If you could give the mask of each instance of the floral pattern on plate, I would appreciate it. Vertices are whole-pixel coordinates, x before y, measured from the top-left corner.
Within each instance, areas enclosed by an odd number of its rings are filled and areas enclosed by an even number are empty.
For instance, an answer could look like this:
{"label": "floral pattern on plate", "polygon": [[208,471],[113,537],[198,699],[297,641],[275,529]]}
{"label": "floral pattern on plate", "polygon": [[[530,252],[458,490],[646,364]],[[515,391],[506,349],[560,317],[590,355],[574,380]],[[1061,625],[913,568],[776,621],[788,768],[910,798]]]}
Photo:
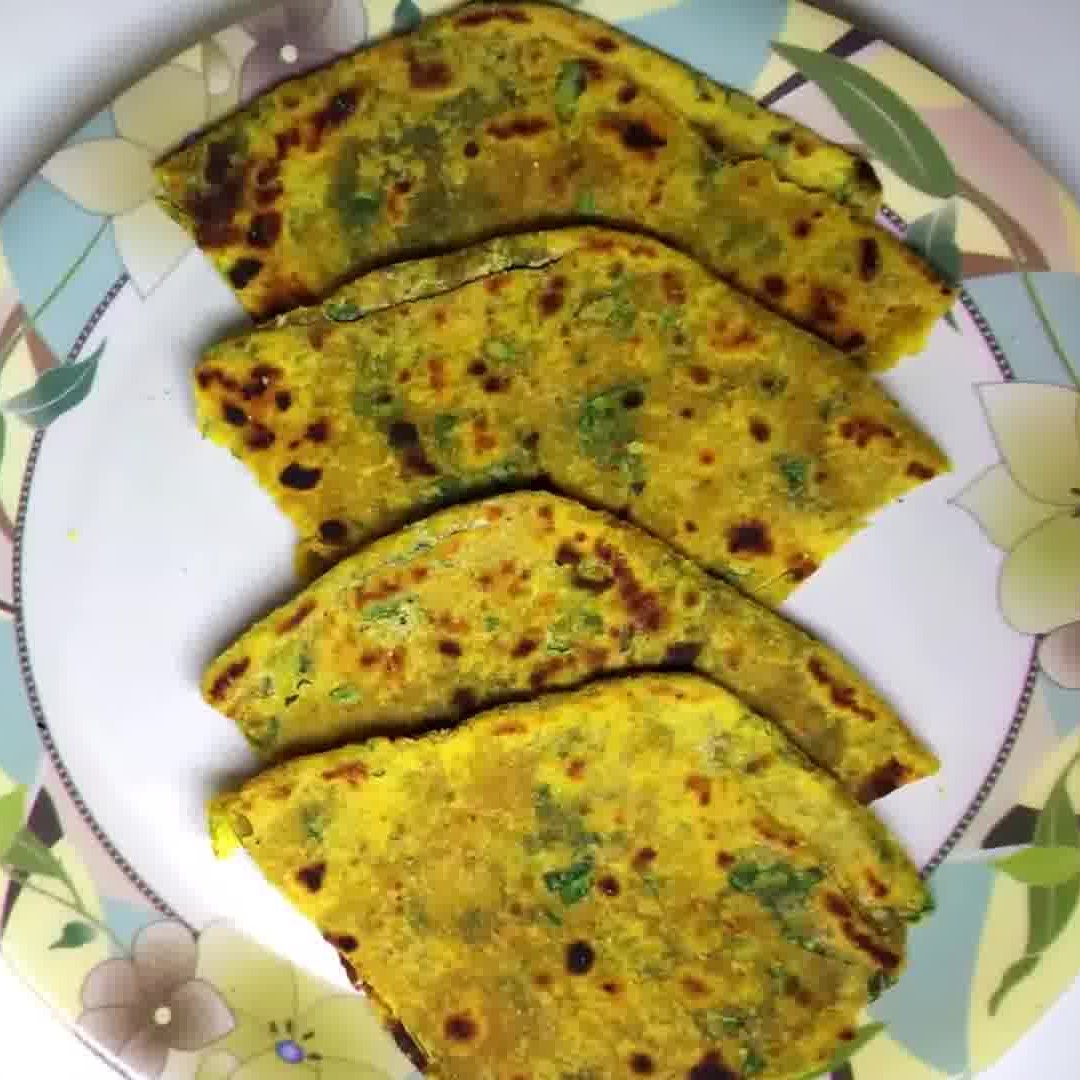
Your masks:
{"label": "floral pattern on plate", "polygon": [[[1002,617],[1035,644],[1042,671],[1025,692],[1021,743],[989,784],[1013,800],[980,828],[977,847],[960,845],[936,874],[942,913],[914,938],[912,967],[902,984],[874,1007],[849,1050],[832,1063],[834,1077],[921,1079],[984,1069],[1015,1043],[1076,974],[1080,886],[1074,729],[1080,721],[1080,390],[1075,362],[1079,322],[1062,331],[1061,313],[1080,310],[1080,212],[1013,140],[954,89],[883,43],[799,2],[739,0],[597,0],[576,5],[676,53],[695,50],[696,28],[727,26],[707,58],[711,75],[745,71],[736,81],[765,101],[871,156],[885,183],[886,203],[907,224],[906,237],[948,277],[967,284],[968,313],[954,312],[955,332],[993,334],[1008,345],[984,380],[974,385],[1000,458],[954,499],[1002,554],[999,594]],[[104,836],[95,833],[50,744],[46,755],[23,700],[14,627],[0,623],[0,692],[19,704],[0,742],[0,934],[7,960],[93,1044],[139,1076],[207,1080],[311,1076],[376,1080],[414,1075],[362,998],[322,983],[223,923],[197,929],[162,915]],[[258,91],[381,34],[410,27],[421,15],[447,5],[409,0],[285,0],[193,47],[131,88],[56,154],[4,216],[0,286],[0,560],[11,567],[21,487],[40,431],[92,394],[97,372],[111,357],[95,326],[116,295],[130,292],[143,304],[165,289],[193,245],[154,204],[151,162],[165,149]],[[47,207],[72,225],[46,245],[30,243]],[[1057,322],[1041,297],[1050,277],[1074,301],[1056,303]],[[4,572],[0,611],[15,612],[17,599]],[[1035,313],[1019,338],[1003,328]],[[938,958],[951,948],[947,972]]]}

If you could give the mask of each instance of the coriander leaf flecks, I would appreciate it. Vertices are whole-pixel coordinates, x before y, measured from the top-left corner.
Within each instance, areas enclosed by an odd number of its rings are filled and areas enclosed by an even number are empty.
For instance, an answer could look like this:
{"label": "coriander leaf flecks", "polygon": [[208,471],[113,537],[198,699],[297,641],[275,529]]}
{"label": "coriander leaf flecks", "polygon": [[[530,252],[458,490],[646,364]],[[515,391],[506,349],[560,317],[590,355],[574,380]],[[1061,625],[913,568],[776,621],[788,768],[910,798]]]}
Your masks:
{"label": "coriander leaf flecks", "polygon": [[792,455],[780,455],[777,459],[777,467],[786,485],[788,497],[794,500],[800,499],[807,494],[807,483],[812,462],[809,458]]}
{"label": "coriander leaf flecks", "polygon": [[350,322],[358,320],[362,314],[361,309],[354,303],[350,301],[333,301],[326,304],[323,309],[325,316],[335,322]]}
{"label": "coriander leaf flecks", "polygon": [[585,857],[564,870],[548,871],[543,876],[544,883],[548,891],[558,894],[565,905],[569,906],[579,902],[587,896],[592,888],[594,863],[591,857]]}
{"label": "coriander leaf flecks", "polygon": [[554,97],[554,107],[559,118],[564,124],[571,119],[576,111],[578,99],[587,87],[587,76],[584,65],[578,60],[571,60],[563,63],[556,81]]}

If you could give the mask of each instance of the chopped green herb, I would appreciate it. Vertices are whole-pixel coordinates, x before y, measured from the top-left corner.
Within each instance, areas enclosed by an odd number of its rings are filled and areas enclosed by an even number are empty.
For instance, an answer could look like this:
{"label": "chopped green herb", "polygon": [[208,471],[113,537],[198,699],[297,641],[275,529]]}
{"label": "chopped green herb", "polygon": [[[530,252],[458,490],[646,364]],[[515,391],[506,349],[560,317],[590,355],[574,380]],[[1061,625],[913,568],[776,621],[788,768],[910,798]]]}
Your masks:
{"label": "chopped green herb", "polygon": [[747,859],[735,865],[729,873],[729,882],[735,890],[756,896],[761,903],[775,913],[785,911],[803,905],[812,890],[825,876],[817,866],[801,871],[781,862],[763,866]]}
{"label": "chopped green herb", "polygon": [[[564,654],[572,650],[576,639],[583,636],[595,636],[604,630],[604,619],[596,612],[584,609],[567,613],[554,622],[547,632],[546,650],[551,653]],[[610,567],[596,559],[596,570],[610,578]],[[587,559],[578,568],[579,572],[581,567]]]}
{"label": "chopped green herb", "polygon": [[812,461],[808,458],[792,455],[779,455],[776,459],[776,465],[787,486],[787,492],[790,499],[797,500],[803,498],[807,493],[807,482]]}
{"label": "chopped green herb", "polygon": [[734,867],[729,874],[729,882],[738,892],[752,892],[754,883],[760,872],[758,865],[751,862],[741,862]]}
{"label": "chopped green herb", "polygon": [[430,921],[423,901],[415,896],[410,895],[406,899],[403,912],[406,921],[410,928],[418,933],[428,930],[430,926]]}
{"label": "chopped green herb", "polygon": [[766,1060],[752,1047],[745,1047],[742,1069],[742,1075],[745,1077],[751,1077],[759,1074],[766,1068]]}
{"label": "chopped green herb", "polygon": [[591,290],[585,294],[575,313],[576,317],[584,322],[605,324],[613,333],[623,338],[629,337],[635,326],[638,313],[636,305],[628,293],[633,281],[632,276],[627,275],[618,279],[611,288],[603,290]]}
{"label": "chopped green herb", "polygon": [[339,301],[326,304],[323,310],[326,317],[335,322],[352,322],[361,318],[362,311],[356,304],[350,301]]}
{"label": "chopped green herb", "polygon": [[836,201],[842,205],[846,205],[851,199],[854,193],[855,187],[853,180],[849,178],[841,187],[834,192],[833,196]]}
{"label": "chopped green herb", "polygon": [[624,399],[628,393],[635,391],[640,394],[642,388],[632,385],[622,385],[599,393],[585,400],[578,418],[579,443],[583,452],[604,466],[622,466],[630,452],[629,448],[637,433],[637,412],[624,407]]}
{"label": "chopped green herb", "polygon": [[311,805],[303,808],[301,812],[301,820],[304,831],[308,839],[314,842],[322,842],[329,821],[325,806]]}
{"label": "chopped green herb", "polygon": [[802,933],[781,919],[783,937],[788,941],[810,952],[820,954],[825,954],[829,951],[826,946],[818,937]]}
{"label": "chopped green herb", "polygon": [[314,670],[314,660],[311,654],[308,643],[302,640],[293,640],[287,642],[285,646],[274,658],[274,666],[279,675],[294,677],[284,680],[286,684],[296,688],[311,681],[303,677],[311,674]]}
{"label": "chopped green herb", "polygon": [[356,192],[342,210],[348,227],[357,230],[367,228],[378,214],[382,201],[381,196],[375,193]]}
{"label": "chopped green herb", "polygon": [[370,604],[362,610],[361,617],[366,621],[395,622],[403,626],[409,625],[416,615],[416,595],[410,595],[399,600]]}
{"label": "chopped green herb", "polygon": [[350,683],[346,683],[333,688],[329,693],[330,700],[342,704],[352,704],[358,702],[361,696],[357,687]]}
{"label": "chopped green herb", "polygon": [[438,449],[445,453],[452,449],[454,432],[459,422],[458,417],[453,414],[439,414],[435,417],[433,425],[435,445]]}
{"label": "chopped green herb", "polygon": [[579,195],[575,204],[575,211],[579,214],[587,216],[595,215],[598,209],[594,193],[590,190],[583,192]]}
{"label": "chopped green herb", "polygon": [[612,309],[608,322],[621,337],[629,337],[633,331],[637,316],[637,308],[627,296],[621,294],[614,298]]}
{"label": "chopped green herb", "polygon": [[358,184],[361,150],[360,139],[348,138],[343,141],[336,166],[336,172],[327,197],[328,203],[337,213],[347,238],[355,245],[367,241],[363,235],[377,216],[382,204],[382,199],[380,194],[360,190]]}
{"label": "chopped green herb", "polygon": [[670,333],[677,328],[680,320],[680,313],[677,308],[669,306],[664,308],[658,319],[658,326],[661,332],[666,335]]}
{"label": "chopped green herb", "polygon": [[734,1010],[717,1008],[709,1008],[695,1011],[691,1014],[694,1024],[705,1037],[712,1041],[717,1041],[745,1026],[746,1018],[740,1013]]}
{"label": "chopped green herb", "polygon": [[434,501],[439,504],[444,504],[461,496],[469,490],[469,485],[458,476],[442,476],[434,483]]}
{"label": "chopped green herb", "polygon": [[248,733],[249,740],[256,749],[262,752],[271,750],[279,738],[281,726],[280,719],[275,716],[270,718],[261,734]]}
{"label": "chopped green herb", "polygon": [[501,620],[496,616],[488,614],[484,616],[484,629],[488,632],[494,632],[501,626]]}
{"label": "chopped green herb", "polygon": [[484,352],[486,357],[497,362],[513,362],[518,359],[519,353],[518,346],[510,339],[491,339],[484,345]]}
{"label": "chopped green herb", "polygon": [[539,920],[545,922],[549,925],[557,927],[561,927],[563,922],[561,915],[549,909],[545,908],[538,913]]}
{"label": "chopped green herb", "polygon": [[555,110],[561,122],[566,123],[570,121],[576,112],[578,100],[587,87],[587,75],[584,65],[577,60],[563,62],[557,78],[554,97]]}
{"label": "chopped green herb", "polygon": [[823,421],[828,422],[845,413],[850,407],[850,398],[847,392],[843,390],[839,390],[819,403],[818,410],[819,416]]}
{"label": "chopped green herb", "polygon": [[394,395],[388,387],[384,385],[371,388],[366,387],[357,391],[353,399],[352,407],[354,414],[361,417],[370,417],[383,420],[390,420],[398,418],[403,414],[404,408],[402,401]]}
{"label": "chopped green herb", "polygon": [[563,870],[545,872],[543,876],[545,887],[551,892],[557,893],[565,905],[569,906],[579,902],[585,898],[591,889],[594,863],[591,857],[586,857]]}

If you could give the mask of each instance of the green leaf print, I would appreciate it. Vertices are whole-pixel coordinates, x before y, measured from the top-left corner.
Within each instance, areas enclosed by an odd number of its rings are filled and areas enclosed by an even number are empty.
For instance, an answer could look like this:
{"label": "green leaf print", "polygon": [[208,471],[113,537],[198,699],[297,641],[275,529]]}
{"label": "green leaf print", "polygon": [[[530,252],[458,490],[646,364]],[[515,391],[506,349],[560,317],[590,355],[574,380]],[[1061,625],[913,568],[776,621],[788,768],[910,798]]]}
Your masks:
{"label": "green leaf print", "polygon": [[72,921],[65,924],[59,938],[49,946],[50,950],[78,948],[91,942],[97,937],[97,932],[90,924],[80,921]]}
{"label": "green leaf print", "polygon": [[956,241],[957,211],[956,201],[950,200],[934,210],[911,223],[905,238],[908,245],[926,259],[946,281],[955,286],[961,278],[962,255]]}
{"label": "green leaf print", "polygon": [[45,428],[62,415],[82,402],[88,395],[93,383],[99,360],[105,348],[105,341],[89,357],[72,363],[68,363],[52,368],[39,377],[34,386],[3,403],[2,408],[7,413],[18,416],[35,429]]}
{"label": "green leaf print", "polygon": [[414,30],[422,20],[422,12],[414,0],[399,0],[394,10],[393,19],[393,29],[395,33]]}
{"label": "green leaf print", "polygon": [[[1053,945],[1070,921],[1080,900],[1080,875],[1075,875],[1056,885],[1028,885],[1028,934],[1024,954],[1007,969],[988,1003],[990,1016],[994,1016],[1009,993],[1036,969],[1043,953]],[[1074,807],[1068,791],[1068,782],[1072,771],[1080,758],[1078,754],[1068,763],[1055,783],[1037,820],[1033,841],[1033,849],[1080,849],[1080,832]]]}
{"label": "green leaf print", "polygon": [[4,866],[25,875],[35,875],[52,878],[66,882],[67,878],[62,866],[56,856],[28,829],[24,828],[18,832],[3,859]]}
{"label": "green leaf print", "polygon": [[26,791],[25,787],[19,786],[10,791],[0,798],[0,862],[5,857],[23,823],[25,813]]}
{"label": "green leaf print", "polygon": [[926,194],[940,198],[949,198],[957,192],[957,178],[951,162],[937,138],[915,111],[890,88],[856,65],[828,54],[788,44],[774,43],[773,49],[822,90],[872,154],[908,183]]}
{"label": "green leaf print", "polygon": [[1080,875],[1080,848],[1065,846],[1032,847],[995,862],[997,868],[1023,884],[1044,887],[1062,885]]}

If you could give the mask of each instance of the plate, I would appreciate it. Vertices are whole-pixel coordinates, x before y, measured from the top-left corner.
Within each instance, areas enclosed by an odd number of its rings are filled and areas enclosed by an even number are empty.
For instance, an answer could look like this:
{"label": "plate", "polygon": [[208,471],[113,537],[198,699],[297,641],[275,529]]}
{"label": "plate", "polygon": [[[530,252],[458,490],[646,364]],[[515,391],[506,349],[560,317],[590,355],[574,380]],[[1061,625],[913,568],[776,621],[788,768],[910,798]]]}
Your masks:
{"label": "plate", "polygon": [[[243,318],[236,301],[185,235],[154,207],[150,163],[162,150],[268,85],[446,5],[399,0],[279,3],[195,45],[132,87],[69,139],[2,215],[0,273],[0,610],[0,945],[8,962],[101,1054],[130,1076],[246,1080],[294,1076],[395,1078],[416,1075],[310,928],[242,858],[218,864],[210,854],[201,811],[208,793],[252,763],[242,738],[198,697],[200,668],[245,622],[292,588],[292,531],[237,463],[198,436],[187,381],[198,349]],[[941,774],[877,804],[932,878],[939,912],[912,934],[910,971],[870,1009],[836,1078],[913,1080],[979,1073],[1005,1054],[1068,987],[1080,968],[1080,377],[1080,211],[1007,132],[945,82],[887,44],[801,3],[772,0],[589,0],[578,5],[871,157],[885,185],[885,223],[963,285],[961,301],[925,350],[883,377],[890,391],[944,444],[956,468],[885,511],[784,606],[842,650],[886,693],[943,758]]]}

